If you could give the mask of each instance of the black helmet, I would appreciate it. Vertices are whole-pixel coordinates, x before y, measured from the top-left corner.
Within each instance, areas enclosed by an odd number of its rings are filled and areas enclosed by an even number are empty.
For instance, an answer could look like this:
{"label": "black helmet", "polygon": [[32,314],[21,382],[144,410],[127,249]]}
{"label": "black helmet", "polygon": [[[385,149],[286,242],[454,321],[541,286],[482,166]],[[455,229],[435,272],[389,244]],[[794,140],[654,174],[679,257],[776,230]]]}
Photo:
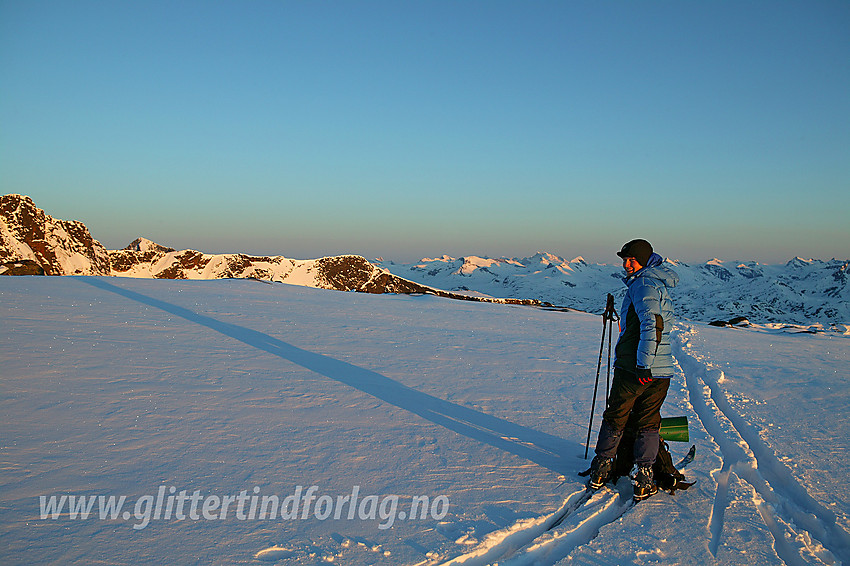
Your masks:
{"label": "black helmet", "polygon": [[624,258],[633,257],[643,266],[647,265],[650,257],[653,253],[653,249],[650,243],[643,239],[636,239],[625,243],[617,254],[619,257]]}

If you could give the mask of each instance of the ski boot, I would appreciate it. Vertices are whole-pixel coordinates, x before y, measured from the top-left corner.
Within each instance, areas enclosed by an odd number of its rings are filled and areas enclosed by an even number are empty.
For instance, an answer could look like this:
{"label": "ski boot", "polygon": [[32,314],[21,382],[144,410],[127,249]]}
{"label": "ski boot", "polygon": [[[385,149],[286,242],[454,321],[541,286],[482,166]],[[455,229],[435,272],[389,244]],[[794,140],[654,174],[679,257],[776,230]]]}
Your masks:
{"label": "ski boot", "polygon": [[634,485],[634,494],[633,498],[635,502],[641,501],[657,493],[658,488],[654,480],[652,466],[639,466],[633,479]]}
{"label": "ski boot", "polygon": [[591,462],[590,477],[588,483],[588,488],[595,490],[599,489],[609,480],[613,465],[613,459],[596,455]]}

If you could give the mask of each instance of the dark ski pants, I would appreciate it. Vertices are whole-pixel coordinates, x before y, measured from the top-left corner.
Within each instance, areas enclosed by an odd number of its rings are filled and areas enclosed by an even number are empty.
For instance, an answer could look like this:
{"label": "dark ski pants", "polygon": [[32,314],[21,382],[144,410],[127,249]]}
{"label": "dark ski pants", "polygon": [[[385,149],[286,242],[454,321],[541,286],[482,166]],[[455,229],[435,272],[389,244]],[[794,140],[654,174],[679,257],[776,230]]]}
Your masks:
{"label": "dark ski pants", "polygon": [[602,457],[614,458],[621,438],[626,427],[636,430],[634,449],[634,463],[640,466],[653,464],[658,452],[660,439],[659,432],[661,421],[660,409],[666,397],[670,380],[666,378],[656,378],[647,384],[641,384],[635,374],[615,367],[614,377],[606,409],[604,413],[595,452]]}

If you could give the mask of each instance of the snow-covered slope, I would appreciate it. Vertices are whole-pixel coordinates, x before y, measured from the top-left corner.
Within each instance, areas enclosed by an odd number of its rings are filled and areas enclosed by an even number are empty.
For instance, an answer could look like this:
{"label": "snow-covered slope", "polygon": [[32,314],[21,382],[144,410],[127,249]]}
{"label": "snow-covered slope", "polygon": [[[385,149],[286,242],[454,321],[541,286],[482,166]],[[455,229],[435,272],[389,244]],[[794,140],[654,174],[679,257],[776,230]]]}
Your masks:
{"label": "snow-covered slope", "polygon": [[[705,322],[742,316],[755,323],[821,324],[826,326],[850,324],[850,285],[848,281],[849,260],[807,260],[796,258],[783,265],[770,265],[714,260],[698,265],[690,265],[679,261],[665,260],[680,276],[680,283],[673,294],[678,316]],[[445,256],[412,264],[380,263],[396,275],[424,284],[455,291],[473,291],[495,296],[531,298],[576,309],[599,313],[604,309],[606,294],[610,292],[621,298],[625,289],[621,279],[621,266],[588,263],[581,256],[569,261],[553,254],[539,253],[530,257],[490,259],[472,256],[460,258]]]}
{"label": "snow-covered slope", "polygon": [[[717,328],[695,323],[679,324],[674,335],[678,371],[662,414],[687,416],[698,457],[685,471],[697,485],[672,497],[663,492],[633,507],[625,480],[576,507],[558,527],[546,532],[554,513],[581,497],[584,446],[599,345],[599,316],[418,296],[352,294],[246,280],[188,281],[93,277],[0,277],[0,358],[2,365],[3,464],[0,468],[0,561],[4,564],[256,564],[305,565],[572,564],[793,565],[850,563],[850,441],[845,430],[850,413],[850,338],[833,334],[785,334],[762,329]],[[688,444],[672,444],[674,459],[685,454]],[[270,517],[275,497],[285,516]],[[120,510],[103,508],[112,498]]]}
{"label": "snow-covered slope", "polygon": [[[251,256],[243,254],[208,254],[193,250],[176,250],[155,243],[144,238],[138,238],[124,249],[111,251],[112,276],[172,279],[197,279],[252,278],[323,288],[332,288],[322,268],[331,258],[304,260],[291,259],[281,256]],[[358,267],[368,272],[361,278],[365,283],[377,270],[371,269],[363,259]],[[349,259],[357,256],[341,256]]]}

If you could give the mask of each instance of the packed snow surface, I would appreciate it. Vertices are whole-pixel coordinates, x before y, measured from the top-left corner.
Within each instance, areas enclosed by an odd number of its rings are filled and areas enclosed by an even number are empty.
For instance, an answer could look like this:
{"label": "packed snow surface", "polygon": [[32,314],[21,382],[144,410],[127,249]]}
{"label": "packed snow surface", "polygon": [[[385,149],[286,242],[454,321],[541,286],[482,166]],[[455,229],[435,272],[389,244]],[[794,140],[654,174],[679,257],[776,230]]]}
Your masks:
{"label": "packed snow surface", "polygon": [[[697,457],[684,471],[697,485],[673,496],[663,492],[635,506],[627,479],[589,496],[576,473],[588,467],[583,455],[601,335],[600,316],[421,296],[355,294],[245,280],[179,281],[86,277],[0,278],[0,347],[3,429],[0,475],[0,561],[4,564],[314,564],[375,565],[584,564],[850,564],[850,442],[845,428],[850,416],[850,339],[838,333],[797,334],[770,329],[716,328],[686,321],[676,324],[673,347],[679,368],[662,412],[667,416],[687,415]],[[674,461],[686,454],[690,444],[672,443]]]}

